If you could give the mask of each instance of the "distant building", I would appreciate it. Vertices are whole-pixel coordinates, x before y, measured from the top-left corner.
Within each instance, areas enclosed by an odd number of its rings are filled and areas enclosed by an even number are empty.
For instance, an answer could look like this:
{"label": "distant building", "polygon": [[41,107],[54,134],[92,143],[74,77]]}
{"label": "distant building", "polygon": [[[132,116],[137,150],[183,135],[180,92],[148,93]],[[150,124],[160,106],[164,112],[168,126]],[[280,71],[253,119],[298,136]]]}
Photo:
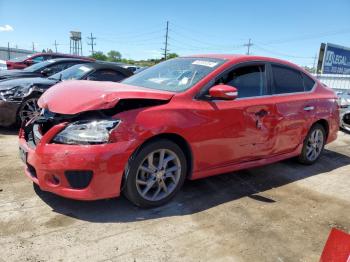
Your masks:
{"label": "distant building", "polygon": [[17,57],[29,55],[34,53],[33,51],[21,49],[13,48],[4,47],[0,47],[0,60],[7,60],[12,59]]}

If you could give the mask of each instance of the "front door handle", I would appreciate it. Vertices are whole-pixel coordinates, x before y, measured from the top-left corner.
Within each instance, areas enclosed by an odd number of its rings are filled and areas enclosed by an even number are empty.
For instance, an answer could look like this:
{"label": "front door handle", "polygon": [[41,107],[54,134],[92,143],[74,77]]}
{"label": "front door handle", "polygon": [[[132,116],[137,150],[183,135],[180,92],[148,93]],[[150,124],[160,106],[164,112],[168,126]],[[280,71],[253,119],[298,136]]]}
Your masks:
{"label": "front door handle", "polygon": [[262,109],[254,114],[256,115],[256,116],[261,118],[267,115],[268,113],[269,112],[264,109]]}
{"label": "front door handle", "polygon": [[304,111],[310,111],[314,110],[315,107],[313,106],[306,106],[305,108],[304,106]]}

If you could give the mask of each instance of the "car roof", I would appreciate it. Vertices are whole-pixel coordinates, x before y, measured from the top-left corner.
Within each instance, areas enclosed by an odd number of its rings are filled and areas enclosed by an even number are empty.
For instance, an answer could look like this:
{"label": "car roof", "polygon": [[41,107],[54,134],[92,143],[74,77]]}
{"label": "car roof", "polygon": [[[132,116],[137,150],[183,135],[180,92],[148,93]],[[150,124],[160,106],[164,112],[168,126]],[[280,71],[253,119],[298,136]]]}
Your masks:
{"label": "car roof", "polygon": [[234,54],[200,54],[196,55],[188,56],[185,57],[201,58],[205,58],[222,59],[227,60],[232,63],[236,63],[254,61],[260,61],[276,63],[286,65],[297,69],[302,71],[308,75],[310,75],[308,72],[299,66],[293,63],[281,59],[269,57],[252,55]]}
{"label": "car roof", "polygon": [[73,62],[78,61],[76,62],[81,62],[81,61],[85,63],[88,62],[90,63],[94,61],[87,60],[83,58],[52,58],[54,59],[49,59],[42,62],[49,61],[54,61],[55,63],[60,62]]}
{"label": "car roof", "polygon": [[78,58],[85,59],[93,61],[95,61],[95,59],[94,58],[82,56],[69,54],[59,53],[55,53],[51,52],[47,53],[40,52],[38,53],[34,53],[29,56],[49,56],[53,55],[65,57],[70,58]]}

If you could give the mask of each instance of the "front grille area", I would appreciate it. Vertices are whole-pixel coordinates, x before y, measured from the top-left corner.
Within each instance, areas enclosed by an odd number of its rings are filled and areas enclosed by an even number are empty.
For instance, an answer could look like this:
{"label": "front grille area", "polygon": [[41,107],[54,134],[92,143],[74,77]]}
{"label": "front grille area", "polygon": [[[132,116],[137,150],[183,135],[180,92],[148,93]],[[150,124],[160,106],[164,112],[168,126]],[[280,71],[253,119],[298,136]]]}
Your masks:
{"label": "front grille area", "polygon": [[93,173],[92,171],[88,170],[73,170],[69,171],[65,171],[65,176],[68,182],[73,189],[83,189],[87,187],[90,183],[92,179]]}

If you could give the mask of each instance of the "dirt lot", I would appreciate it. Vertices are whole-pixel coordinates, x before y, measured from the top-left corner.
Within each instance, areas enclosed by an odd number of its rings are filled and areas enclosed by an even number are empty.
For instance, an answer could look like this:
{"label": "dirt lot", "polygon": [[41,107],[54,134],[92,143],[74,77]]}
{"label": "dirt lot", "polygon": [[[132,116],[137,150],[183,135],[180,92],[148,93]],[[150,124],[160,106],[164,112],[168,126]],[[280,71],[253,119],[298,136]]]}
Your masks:
{"label": "dirt lot", "polygon": [[54,195],[34,190],[30,181],[23,175],[21,163],[17,155],[17,140],[14,132],[1,129],[0,134],[0,261],[184,261],[318,261],[329,232],[333,227],[350,232],[350,135],[340,132],[338,140],[328,146],[323,156],[314,166],[302,166],[291,160],[263,167],[186,183],[179,195],[169,204],[160,208],[149,210],[138,209],[123,198],[91,202],[82,202],[64,199]]}

